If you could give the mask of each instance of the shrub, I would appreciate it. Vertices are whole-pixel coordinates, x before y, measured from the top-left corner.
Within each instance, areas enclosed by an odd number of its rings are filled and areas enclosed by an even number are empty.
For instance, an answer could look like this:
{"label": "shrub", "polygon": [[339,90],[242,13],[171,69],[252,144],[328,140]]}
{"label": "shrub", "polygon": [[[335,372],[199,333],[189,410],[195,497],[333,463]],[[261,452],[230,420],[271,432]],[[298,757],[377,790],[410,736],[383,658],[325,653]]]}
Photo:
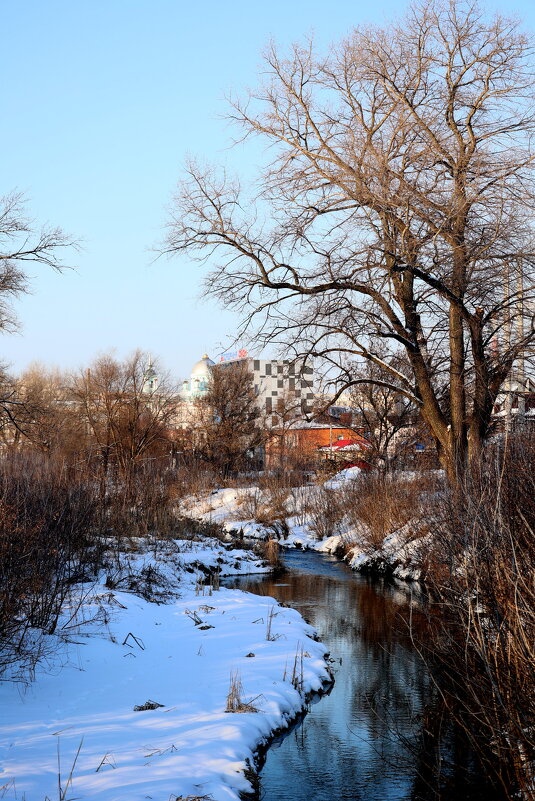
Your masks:
{"label": "shrub", "polygon": [[364,548],[369,551],[376,551],[382,547],[385,539],[388,535],[404,527],[404,537],[408,540],[420,537],[429,532],[425,522],[429,514],[430,503],[435,494],[441,480],[421,474],[413,478],[397,473],[384,474],[372,473],[364,476],[359,480],[347,483],[342,492],[350,526],[359,530]]}
{"label": "shrub", "polygon": [[310,529],[317,540],[321,540],[342,533],[344,519],[347,511],[343,495],[340,491],[326,488],[322,486],[317,486],[311,493],[309,509],[309,525]]}
{"label": "shrub", "polygon": [[0,462],[0,671],[19,662],[21,669],[33,666],[40,646],[37,630],[54,633],[62,607],[69,596],[74,583],[85,580],[94,573],[99,556],[95,535],[98,529],[99,511],[97,486],[59,462],[35,452],[28,454],[13,454]]}

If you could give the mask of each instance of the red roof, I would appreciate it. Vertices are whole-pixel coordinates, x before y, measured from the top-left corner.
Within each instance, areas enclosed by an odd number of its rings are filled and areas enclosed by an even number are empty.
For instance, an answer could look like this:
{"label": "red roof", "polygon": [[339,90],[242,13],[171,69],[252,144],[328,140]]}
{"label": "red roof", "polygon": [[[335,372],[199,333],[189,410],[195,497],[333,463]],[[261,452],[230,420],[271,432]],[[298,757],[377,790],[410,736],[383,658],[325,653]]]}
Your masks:
{"label": "red roof", "polygon": [[366,449],[370,449],[371,447],[370,443],[362,437],[358,437],[355,439],[345,439],[333,441],[332,445],[323,446],[320,450],[324,451],[333,449],[331,450],[339,451],[347,448],[349,450]]}

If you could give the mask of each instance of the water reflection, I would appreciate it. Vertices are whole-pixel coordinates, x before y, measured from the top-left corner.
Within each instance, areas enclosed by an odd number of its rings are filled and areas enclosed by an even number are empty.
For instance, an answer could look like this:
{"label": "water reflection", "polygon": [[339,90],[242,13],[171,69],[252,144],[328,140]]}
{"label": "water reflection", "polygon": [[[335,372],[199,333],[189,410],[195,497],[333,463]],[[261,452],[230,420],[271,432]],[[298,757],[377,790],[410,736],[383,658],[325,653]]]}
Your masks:
{"label": "water reflection", "polygon": [[[278,579],[255,577],[236,579],[231,585],[259,594],[270,595],[298,609],[317,629],[323,642],[331,649],[336,679],[333,691],[313,706],[302,722],[270,747],[261,775],[261,799],[267,801],[334,801],[339,799],[377,801],[486,800],[497,799],[478,775],[465,742],[457,730],[434,712],[434,691],[428,672],[411,643],[407,622],[408,594],[394,586],[356,575],[338,560],[310,552],[288,552],[285,559],[289,571]],[[412,622],[415,627],[426,626],[417,604],[413,605]]]}

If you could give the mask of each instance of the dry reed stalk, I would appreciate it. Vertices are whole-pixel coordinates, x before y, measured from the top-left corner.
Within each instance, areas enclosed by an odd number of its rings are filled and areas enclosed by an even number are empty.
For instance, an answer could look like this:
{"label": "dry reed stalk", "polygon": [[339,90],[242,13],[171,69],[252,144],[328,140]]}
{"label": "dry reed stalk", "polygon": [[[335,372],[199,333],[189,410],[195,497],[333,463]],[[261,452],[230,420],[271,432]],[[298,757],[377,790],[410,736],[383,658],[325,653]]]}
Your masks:
{"label": "dry reed stalk", "polygon": [[275,608],[273,605],[268,611],[266,627],[266,641],[273,641],[277,640],[280,636],[279,634],[273,634],[272,631],[273,618],[276,616]]}
{"label": "dry reed stalk", "polygon": [[252,703],[258,696],[248,701],[243,700],[243,687],[239,671],[231,671],[230,678],[230,683],[229,690],[227,695],[225,712],[232,713],[249,712],[247,713],[257,712],[258,710]]}

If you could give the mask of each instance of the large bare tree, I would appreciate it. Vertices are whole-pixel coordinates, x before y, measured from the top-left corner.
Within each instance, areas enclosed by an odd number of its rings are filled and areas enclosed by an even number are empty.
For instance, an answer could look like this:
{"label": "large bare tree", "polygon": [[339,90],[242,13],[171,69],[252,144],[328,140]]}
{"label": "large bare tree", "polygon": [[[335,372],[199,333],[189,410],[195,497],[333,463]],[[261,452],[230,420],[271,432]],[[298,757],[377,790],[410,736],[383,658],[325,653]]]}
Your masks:
{"label": "large bare tree", "polygon": [[197,449],[206,460],[212,464],[226,477],[253,464],[254,452],[262,443],[264,437],[260,411],[254,387],[253,375],[244,360],[225,364],[214,365],[210,374],[207,393],[196,400],[196,427],[198,436]]}
{"label": "large bare tree", "polygon": [[[403,19],[386,27],[358,27],[326,55],[316,54],[312,43],[295,46],[286,58],[271,45],[265,56],[266,81],[245,100],[232,101],[232,115],[247,136],[258,135],[274,154],[254,197],[225,175],[190,163],[169,224],[166,252],[185,251],[213,265],[207,288],[225,303],[241,308],[261,339],[285,343],[332,368],[344,368],[348,359],[370,361],[382,371],[373,382],[395,388],[419,408],[451,481],[455,483],[471,461],[478,459],[489,428],[493,404],[514,363],[533,340],[533,240],[530,220],[534,201],[532,137],[535,129],[532,47],[516,22],[498,16],[490,18],[477,3],[432,1],[412,6]],[[392,353],[402,345],[410,366],[410,375],[397,371],[378,343],[386,343]]]}

